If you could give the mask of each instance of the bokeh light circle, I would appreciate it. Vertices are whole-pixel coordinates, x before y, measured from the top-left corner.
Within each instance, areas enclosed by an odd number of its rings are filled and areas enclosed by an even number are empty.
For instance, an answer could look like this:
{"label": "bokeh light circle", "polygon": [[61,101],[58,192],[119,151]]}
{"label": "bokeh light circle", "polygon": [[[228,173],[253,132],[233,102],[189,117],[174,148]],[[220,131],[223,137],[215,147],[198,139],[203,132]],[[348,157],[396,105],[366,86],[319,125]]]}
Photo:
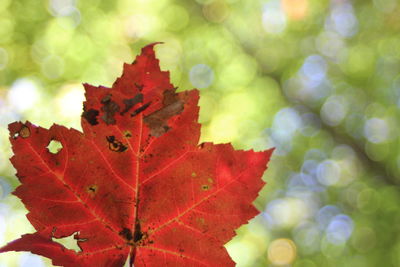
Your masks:
{"label": "bokeh light circle", "polygon": [[295,259],[297,254],[297,249],[295,244],[292,240],[285,238],[281,238],[275,240],[270,243],[268,250],[268,258],[271,262],[272,263],[279,266],[291,264]]}

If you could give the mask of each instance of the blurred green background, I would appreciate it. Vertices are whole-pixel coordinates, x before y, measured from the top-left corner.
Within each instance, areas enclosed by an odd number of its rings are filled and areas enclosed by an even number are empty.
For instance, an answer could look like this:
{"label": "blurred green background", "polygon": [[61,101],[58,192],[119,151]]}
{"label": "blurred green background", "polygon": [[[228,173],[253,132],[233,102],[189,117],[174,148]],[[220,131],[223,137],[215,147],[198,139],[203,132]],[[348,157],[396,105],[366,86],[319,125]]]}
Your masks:
{"label": "blurred green background", "polygon": [[[166,43],[156,48],[162,69],[170,71],[172,82],[182,90],[197,87],[201,92],[202,141],[232,142],[236,148],[261,150],[277,147],[264,178],[268,183],[255,203],[262,213],[240,229],[237,236],[225,246],[238,266],[288,266],[303,267],[326,266],[400,266],[400,155],[399,151],[400,65],[400,2],[396,0],[93,0],[0,0],[0,244],[4,244],[33,229],[25,217],[26,209],[10,192],[18,185],[14,170],[8,160],[11,155],[6,126],[14,120],[27,120],[45,127],[56,123],[79,129],[83,95],[82,82],[110,86],[121,73],[123,62],[131,62],[145,44],[157,41]],[[51,266],[49,260],[27,253],[8,253],[0,255],[0,266]]]}

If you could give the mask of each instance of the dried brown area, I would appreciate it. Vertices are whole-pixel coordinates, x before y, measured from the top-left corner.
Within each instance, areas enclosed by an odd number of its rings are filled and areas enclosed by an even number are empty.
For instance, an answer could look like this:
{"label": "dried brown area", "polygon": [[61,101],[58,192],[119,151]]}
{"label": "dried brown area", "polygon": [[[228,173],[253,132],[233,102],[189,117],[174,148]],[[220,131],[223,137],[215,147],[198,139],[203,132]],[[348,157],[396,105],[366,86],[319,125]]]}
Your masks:
{"label": "dried brown area", "polygon": [[184,104],[183,100],[179,98],[179,94],[175,93],[175,89],[173,90],[168,90],[164,92],[163,107],[160,109],[148,115],[144,119],[144,121],[151,130],[151,136],[159,137],[168,131],[170,128],[167,123],[169,118],[176,115],[181,113],[184,108]]}
{"label": "dried brown area", "polygon": [[27,126],[23,125],[22,126],[18,133],[20,137],[25,138],[29,137],[31,133],[30,134],[30,130]]}
{"label": "dried brown area", "polygon": [[98,123],[97,116],[99,115],[99,111],[94,109],[90,109],[86,111],[86,110],[83,111],[82,116],[90,125],[97,125]]}
{"label": "dried brown area", "polygon": [[114,125],[116,122],[114,116],[120,109],[119,105],[116,102],[112,101],[112,96],[111,94],[107,94],[106,96],[102,98],[101,103],[103,104],[103,108],[102,106],[101,110],[103,112],[102,119],[107,125]]}
{"label": "dried brown area", "polygon": [[119,114],[123,115],[127,112],[137,104],[143,102],[143,94],[140,93],[138,94],[132,98],[128,99],[124,99],[123,101],[125,105],[125,107],[123,111]]}

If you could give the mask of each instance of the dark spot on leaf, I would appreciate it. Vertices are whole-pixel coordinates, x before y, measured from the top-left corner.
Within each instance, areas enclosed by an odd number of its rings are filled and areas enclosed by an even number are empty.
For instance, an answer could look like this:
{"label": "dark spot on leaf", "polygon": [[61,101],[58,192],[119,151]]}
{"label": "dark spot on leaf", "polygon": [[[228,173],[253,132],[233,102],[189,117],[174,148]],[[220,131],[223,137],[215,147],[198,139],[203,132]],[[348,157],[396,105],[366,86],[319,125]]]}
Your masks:
{"label": "dark spot on leaf", "polygon": [[125,107],[124,110],[119,114],[123,115],[127,112],[133,107],[137,104],[143,102],[143,94],[139,93],[134,97],[130,99],[124,99],[123,102],[125,105]]}
{"label": "dark spot on leaf", "polygon": [[52,229],[51,236],[54,237],[55,235],[56,230],[57,232],[57,227],[53,227]]}
{"label": "dark spot on leaf", "polygon": [[61,142],[57,140],[53,139],[52,139],[47,146],[48,151],[53,154],[57,154],[58,153],[62,150],[63,146]]}
{"label": "dark spot on leaf", "polygon": [[123,152],[127,150],[127,146],[125,145],[121,142],[117,140],[116,140],[114,136],[106,136],[106,140],[107,140],[109,144],[109,148],[111,151],[118,152]]}
{"label": "dark spot on leaf", "polygon": [[140,199],[136,199],[138,200],[134,201],[135,205],[135,207],[138,207],[140,202]]}
{"label": "dark spot on leaf", "polygon": [[142,84],[134,83],[138,90],[141,91],[143,89],[144,85]]}
{"label": "dark spot on leaf", "polygon": [[133,239],[135,243],[141,241],[143,237],[144,236],[142,231],[141,230],[141,226],[139,221],[136,221],[135,224],[135,229]]}
{"label": "dark spot on leaf", "polygon": [[138,115],[138,114],[146,109],[150,106],[151,102],[149,102],[145,104],[135,110],[133,110],[135,111],[131,113],[131,117]]}
{"label": "dark spot on leaf", "polygon": [[120,235],[126,239],[127,241],[131,241],[133,238],[133,236],[131,230],[127,228],[123,228],[122,231],[119,232],[119,236]]}
{"label": "dark spot on leaf", "polygon": [[144,121],[150,129],[151,135],[156,137],[160,137],[163,134],[167,132],[170,128],[167,124],[168,119],[182,112],[184,107],[184,103],[174,91],[175,90],[168,90],[164,92],[163,107],[160,109],[148,115],[144,119]]}
{"label": "dark spot on leaf", "polygon": [[93,198],[96,194],[98,190],[98,186],[96,185],[90,185],[92,186],[88,186],[86,191],[87,191],[89,195]]}
{"label": "dark spot on leaf", "polygon": [[115,102],[111,100],[112,95],[111,94],[107,94],[106,96],[102,98],[101,103],[103,104],[103,108],[102,106],[101,110],[103,112],[102,119],[107,125],[114,124],[116,123],[114,116],[119,110],[120,109],[119,105]]}
{"label": "dark spot on leaf", "polygon": [[97,125],[98,123],[97,116],[99,115],[99,111],[94,109],[90,109],[86,111],[84,110],[82,114],[82,117],[86,119],[87,122],[91,125]]}
{"label": "dark spot on leaf", "polygon": [[124,134],[125,137],[128,138],[132,137],[132,133],[129,131],[125,131]]}
{"label": "dark spot on leaf", "polygon": [[101,100],[101,103],[105,104],[106,103],[110,102],[111,100],[112,95],[110,94],[105,95]]}
{"label": "dark spot on leaf", "polygon": [[203,191],[208,191],[210,188],[210,186],[208,185],[202,185],[201,188]]}

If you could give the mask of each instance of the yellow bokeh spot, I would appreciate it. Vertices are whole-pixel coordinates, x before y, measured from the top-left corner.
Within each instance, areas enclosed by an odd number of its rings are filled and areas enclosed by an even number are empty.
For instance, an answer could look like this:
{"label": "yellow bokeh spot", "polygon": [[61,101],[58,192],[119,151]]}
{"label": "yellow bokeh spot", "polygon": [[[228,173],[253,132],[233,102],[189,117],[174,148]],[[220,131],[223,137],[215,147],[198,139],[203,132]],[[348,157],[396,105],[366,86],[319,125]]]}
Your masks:
{"label": "yellow bokeh spot", "polygon": [[282,7],[287,16],[292,20],[300,20],[304,18],[307,14],[309,5],[308,0],[282,0]]}
{"label": "yellow bokeh spot", "polygon": [[70,120],[79,120],[80,116],[82,112],[82,103],[84,100],[84,91],[82,85],[78,84],[70,84],[72,85],[67,85],[62,88],[57,98],[57,106],[60,117]]}
{"label": "yellow bokeh spot", "polygon": [[203,13],[206,19],[212,22],[220,23],[224,21],[228,16],[230,12],[229,6],[223,1],[213,1],[211,4],[203,6]]}
{"label": "yellow bokeh spot", "polygon": [[293,263],[296,257],[297,251],[295,243],[292,240],[284,238],[280,238],[282,239],[277,239],[273,241],[270,245],[268,249],[268,258],[273,264],[278,265],[287,265]]}
{"label": "yellow bokeh spot", "polygon": [[167,23],[167,28],[173,31],[179,31],[183,29],[188,25],[189,21],[189,15],[185,8],[181,6],[177,5],[168,5],[168,6],[163,13],[165,22]]}
{"label": "yellow bokeh spot", "polygon": [[205,132],[203,138],[205,140],[212,140],[216,143],[224,143],[231,142],[237,138],[238,134],[238,127],[236,118],[230,114],[223,113],[215,116],[211,122],[208,128],[208,132]]}

